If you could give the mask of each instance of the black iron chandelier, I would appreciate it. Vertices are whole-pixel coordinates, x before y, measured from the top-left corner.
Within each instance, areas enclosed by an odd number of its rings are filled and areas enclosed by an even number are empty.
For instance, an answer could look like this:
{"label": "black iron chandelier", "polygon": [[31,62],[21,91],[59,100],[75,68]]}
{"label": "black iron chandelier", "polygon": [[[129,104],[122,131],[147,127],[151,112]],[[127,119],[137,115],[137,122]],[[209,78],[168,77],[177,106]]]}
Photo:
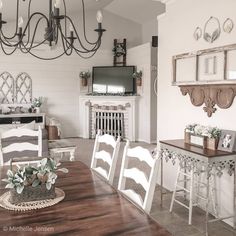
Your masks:
{"label": "black iron chandelier", "polygon": [[[40,12],[35,12],[31,13],[31,6],[32,0],[29,0],[27,12],[27,21],[25,25],[22,16],[19,17],[19,13],[20,1],[26,1],[24,0],[17,0],[16,7],[16,21],[15,32],[10,36],[6,36],[3,32],[8,23],[4,19],[4,14],[2,13],[3,5],[2,0],[0,0],[0,45],[3,52],[7,55],[12,55],[18,49],[23,53],[27,54],[27,53],[39,59],[46,60],[51,60],[56,59],[64,55],[70,56],[74,52],[83,58],[91,58],[96,53],[100,46],[103,33],[106,30],[102,28],[102,14],[100,10],[97,13],[98,28],[94,30],[98,33],[97,40],[93,42],[89,41],[86,35],[85,9],[84,0],[81,0],[82,4],[82,9],[83,29],[81,30],[83,35],[83,42],[72,20],[67,14],[67,10],[65,0],[49,0],[49,9],[48,16]],[[45,43],[49,45],[51,48],[60,45],[63,51],[58,53],[60,54],[49,57],[43,57],[35,54],[34,50]],[[41,23],[45,28],[45,32],[41,40],[35,39]],[[34,25],[34,28],[31,26]]]}

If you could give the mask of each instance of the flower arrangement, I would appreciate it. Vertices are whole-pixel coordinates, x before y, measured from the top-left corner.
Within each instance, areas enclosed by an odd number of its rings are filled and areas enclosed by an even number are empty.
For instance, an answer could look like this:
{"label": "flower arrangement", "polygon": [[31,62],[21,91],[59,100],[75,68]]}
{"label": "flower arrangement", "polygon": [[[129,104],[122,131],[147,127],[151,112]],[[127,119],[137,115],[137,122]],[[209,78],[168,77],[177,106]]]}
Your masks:
{"label": "flower arrangement", "polygon": [[41,106],[43,102],[43,98],[41,97],[37,97],[39,98],[34,98],[32,103],[32,107],[41,107]]}
{"label": "flower arrangement", "polygon": [[90,78],[90,72],[88,71],[81,71],[79,75],[81,79],[86,79]]}
{"label": "flower arrangement", "polygon": [[221,134],[221,130],[218,128],[217,127],[205,126],[197,124],[190,124],[186,126],[185,131],[196,135],[205,136],[209,138],[213,138],[217,139],[219,138]]}
{"label": "flower arrangement", "polygon": [[58,169],[59,164],[61,163],[56,163],[53,159],[49,158],[44,158],[37,167],[29,166],[22,167],[18,166],[17,167],[17,171],[8,170],[7,173],[7,179],[3,179],[2,181],[7,182],[7,184],[5,188],[15,189],[18,194],[21,194],[23,191],[27,186],[31,186],[34,188],[41,185],[46,185],[46,190],[50,190],[55,183],[57,176],[56,171],[61,171],[68,174],[68,170],[66,168],[62,168]]}
{"label": "flower arrangement", "polygon": [[141,71],[137,71],[133,73],[132,77],[135,79],[141,79],[142,77],[142,71],[140,70]]}

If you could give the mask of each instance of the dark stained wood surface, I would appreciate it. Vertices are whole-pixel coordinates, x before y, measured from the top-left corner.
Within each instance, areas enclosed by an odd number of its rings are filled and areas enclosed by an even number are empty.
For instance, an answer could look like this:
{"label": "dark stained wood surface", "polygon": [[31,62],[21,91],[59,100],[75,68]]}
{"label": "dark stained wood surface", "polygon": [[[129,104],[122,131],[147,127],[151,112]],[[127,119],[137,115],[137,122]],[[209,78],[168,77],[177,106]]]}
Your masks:
{"label": "dark stained wood surface", "polygon": [[[17,213],[0,208],[0,235],[87,235],[91,236],[102,235],[106,236],[121,235],[148,235],[167,236],[172,235],[155,222],[147,215],[138,209],[132,204],[117,193],[116,190],[102,180],[95,174],[84,164],[80,162],[66,162],[61,165],[69,169],[69,174],[59,173],[56,186],[64,190],[66,195],[64,200],[57,205],[39,210],[25,213]],[[5,187],[5,183],[1,183],[0,195],[6,191]],[[6,168],[1,170],[1,178],[5,178]]]}
{"label": "dark stained wood surface", "polygon": [[184,139],[178,139],[176,140],[164,140],[160,141],[161,144],[165,144],[187,151],[210,158],[221,156],[225,156],[234,155],[236,154],[236,152],[230,153],[231,152],[226,152],[218,150],[204,149],[200,147],[197,147],[193,145],[188,144],[184,142]]}

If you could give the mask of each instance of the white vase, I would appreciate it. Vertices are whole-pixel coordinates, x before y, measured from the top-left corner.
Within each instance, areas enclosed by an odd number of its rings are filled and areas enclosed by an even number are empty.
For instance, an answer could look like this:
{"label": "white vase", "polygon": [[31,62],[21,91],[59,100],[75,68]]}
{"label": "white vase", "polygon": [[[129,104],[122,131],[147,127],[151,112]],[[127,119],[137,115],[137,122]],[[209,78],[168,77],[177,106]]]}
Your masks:
{"label": "white vase", "polygon": [[36,113],[40,113],[40,107],[35,107],[35,111]]}

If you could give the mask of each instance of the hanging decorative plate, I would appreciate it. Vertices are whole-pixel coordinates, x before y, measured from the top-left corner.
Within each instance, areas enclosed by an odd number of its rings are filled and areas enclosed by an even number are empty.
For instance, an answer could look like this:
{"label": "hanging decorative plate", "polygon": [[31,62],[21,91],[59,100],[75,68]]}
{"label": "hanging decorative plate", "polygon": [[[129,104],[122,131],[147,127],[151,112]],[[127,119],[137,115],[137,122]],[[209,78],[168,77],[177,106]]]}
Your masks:
{"label": "hanging decorative plate", "polygon": [[202,29],[199,27],[198,26],[195,30],[193,35],[196,41],[198,41],[202,36]]}
{"label": "hanging decorative plate", "polygon": [[212,43],[217,39],[218,39],[221,33],[220,23],[218,19],[218,18],[211,16],[205,24],[204,28],[204,32],[203,37],[207,42]]}
{"label": "hanging decorative plate", "polygon": [[234,27],[234,23],[232,19],[228,18],[227,18],[223,24],[223,28],[224,32],[228,33],[232,33],[230,32],[232,31]]}

